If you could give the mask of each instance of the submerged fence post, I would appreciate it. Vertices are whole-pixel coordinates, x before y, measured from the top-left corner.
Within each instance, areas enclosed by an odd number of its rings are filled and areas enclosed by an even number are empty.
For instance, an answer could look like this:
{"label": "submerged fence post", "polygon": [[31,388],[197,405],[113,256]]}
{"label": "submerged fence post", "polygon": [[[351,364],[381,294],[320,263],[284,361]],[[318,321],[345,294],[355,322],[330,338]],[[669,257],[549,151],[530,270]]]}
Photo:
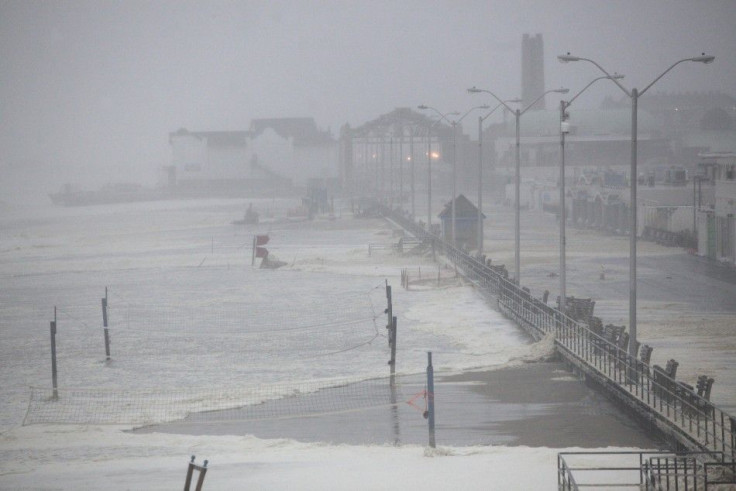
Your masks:
{"label": "submerged fence post", "polygon": [[53,399],[58,399],[57,371],[56,354],[56,344],[55,340],[57,324],[57,310],[54,306],[54,320],[50,324],[51,358],[52,356],[52,379],[53,395]]}
{"label": "submerged fence post", "polygon": [[436,447],[435,436],[435,418],[434,395],[434,385],[432,359],[432,352],[427,352],[428,356],[427,377],[428,426],[429,434],[429,445],[432,449]]}
{"label": "submerged fence post", "polygon": [[111,357],[110,354],[110,343],[108,327],[108,289],[109,288],[105,287],[105,297],[101,299],[102,307],[103,324],[104,332],[104,336],[106,359],[109,361]]}

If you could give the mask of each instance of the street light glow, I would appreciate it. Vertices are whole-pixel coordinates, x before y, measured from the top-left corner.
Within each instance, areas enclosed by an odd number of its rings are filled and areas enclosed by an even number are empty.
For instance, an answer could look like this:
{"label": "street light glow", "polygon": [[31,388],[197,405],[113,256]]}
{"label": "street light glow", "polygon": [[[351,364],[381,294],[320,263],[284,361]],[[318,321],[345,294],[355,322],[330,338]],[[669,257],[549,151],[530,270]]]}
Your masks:
{"label": "street light glow", "polygon": [[[457,154],[456,147],[456,136],[458,124],[471,112],[476,109],[490,109],[489,105],[486,104],[469,108],[463,115],[456,119],[450,120],[447,116],[451,114],[459,114],[458,112],[442,113],[434,107],[425,105],[419,105],[418,108],[422,110],[431,110],[439,116],[440,120],[444,120],[450,124],[452,128],[452,193],[451,206],[452,210],[451,215],[451,236],[452,246],[456,248],[456,200],[457,196],[456,183]],[[431,204],[428,209],[431,214]],[[428,180],[430,187],[431,185],[431,180]]]}

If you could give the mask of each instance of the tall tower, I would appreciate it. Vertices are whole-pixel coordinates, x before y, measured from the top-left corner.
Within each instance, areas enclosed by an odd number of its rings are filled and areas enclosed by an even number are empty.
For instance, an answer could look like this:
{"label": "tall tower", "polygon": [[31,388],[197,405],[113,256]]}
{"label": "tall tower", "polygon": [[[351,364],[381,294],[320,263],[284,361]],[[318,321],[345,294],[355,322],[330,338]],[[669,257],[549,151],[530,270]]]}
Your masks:
{"label": "tall tower", "polygon": [[[526,107],[545,91],[543,49],[543,44],[542,35],[538,34],[534,36],[524,33],[522,43],[522,94],[523,107]],[[544,97],[534,105],[533,110],[542,110],[546,108]]]}

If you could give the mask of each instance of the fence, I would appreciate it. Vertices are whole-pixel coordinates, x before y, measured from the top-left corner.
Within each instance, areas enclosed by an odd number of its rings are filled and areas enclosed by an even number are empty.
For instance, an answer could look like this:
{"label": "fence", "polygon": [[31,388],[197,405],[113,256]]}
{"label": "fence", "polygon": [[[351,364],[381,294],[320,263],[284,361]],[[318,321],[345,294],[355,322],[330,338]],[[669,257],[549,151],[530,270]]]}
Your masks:
{"label": "fence", "polygon": [[594,379],[616,397],[653,423],[656,429],[674,438],[685,448],[709,453],[728,462],[736,461],[736,419],[664,372],[629,354],[625,348],[595,332],[586,324],[573,319],[531,295],[528,290],[516,284],[505,275],[487,264],[484,258],[476,258],[430,234],[409,218],[384,209],[384,213],[419,239],[432,242],[436,251],[444,255],[485,294],[497,298],[500,310],[537,340],[553,332],[557,350],[564,358]]}
{"label": "fence", "polygon": [[[304,291],[302,301],[312,309],[300,309],[281,302],[260,302],[254,293],[249,301],[211,303],[206,297],[198,302],[194,299],[177,305],[127,300],[112,287],[112,296],[102,298],[102,312],[97,298],[88,305],[58,307],[51,324],[52,358],[52,388],[32,387],[23,424],[49,423],[68,424],[144,424],[179,419],[193,412],[214,412],[251,404],[270,407],[267,402],[299,394],[310,394],[334,387],[355,387],[330,392],[338,401],[318,401],[314,407],[303,408],[305,412],[343,411],[373,405],[384,405],[382,393],[377,393],[369,383],[353,384],[375,375],[373,367],[384,366],[387,356],[377,339],[386,337],[384,284],[369,289],[336,293],[329,297]],[[360,373],[349,379],[338,368],[351,365],[357,351],[361,353]],[[259,415],[243,412],[231,417],[282,417],[298,413],[293,408],[285,415],[280,407]],[[61,382],[57,384],[57,357]]]}
{"label": "fence", "polygon": [[309,381],[205,388],[181,387],[142,389],[70,388],[61,387],[57,389],[33,387],[23,425],[51,423],[56,424],[147,425],[176,421],[186,424],[204,425],[226,422],[240,422],[310,417],[387,407],[410,400],[411,395],[403,393],[403,376],[392,388],[388,377],[365,380],[343,377]]}

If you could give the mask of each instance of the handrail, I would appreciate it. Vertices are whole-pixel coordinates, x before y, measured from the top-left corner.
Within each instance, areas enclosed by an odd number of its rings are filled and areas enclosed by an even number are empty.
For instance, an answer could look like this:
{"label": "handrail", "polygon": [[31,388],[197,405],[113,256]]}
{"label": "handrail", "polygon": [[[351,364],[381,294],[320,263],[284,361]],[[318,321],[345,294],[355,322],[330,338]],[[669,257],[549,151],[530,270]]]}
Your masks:
{"label": "handrail", "polygon": [[482,292],[496,297],[501,311],[537,339],[553,333],[557,350],[569,360],[582,365],[602,379],[615,384],[619,395],[668,424],[690,446],[720,457],[725,462],[736,462],[736,418],[722,410],[708,400],[684,387],[667,374],[632,356],[625,350],[591,330],[589,326],[572,318],[532,296],[530,292],[474,257],[430,233],[407,216],[380,205],[384,214],[419,239],[431,242],[433,249],[454,263],[461,273],[475,283]]}

